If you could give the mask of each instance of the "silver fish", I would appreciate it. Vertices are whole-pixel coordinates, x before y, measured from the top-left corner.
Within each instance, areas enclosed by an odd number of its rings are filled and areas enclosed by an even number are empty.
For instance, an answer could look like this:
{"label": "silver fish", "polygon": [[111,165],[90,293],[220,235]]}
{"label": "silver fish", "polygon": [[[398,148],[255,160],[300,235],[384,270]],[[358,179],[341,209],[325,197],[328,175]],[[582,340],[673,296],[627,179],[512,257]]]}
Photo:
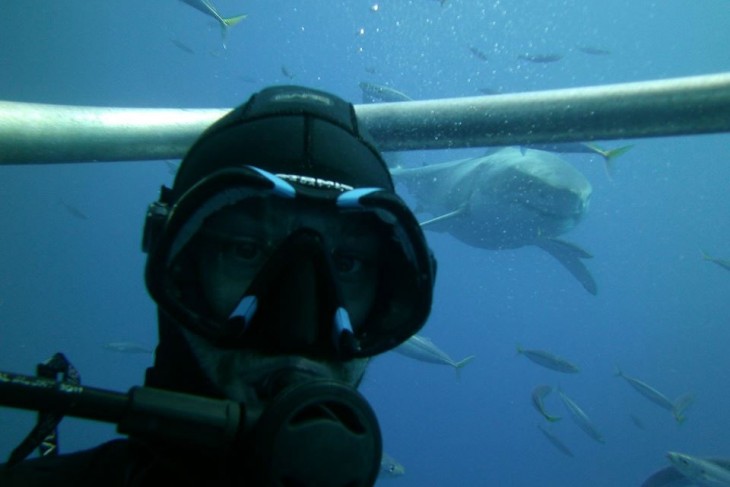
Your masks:
{"label": "silver fish", "polygon": [[133,354],[152,354],[153,350],[140,344],[132,342],[110,342],[103,345],[104,349],[122,353]]}
{"label": "silver fish", "polygon": [[533,63],[551,63],[559,61],[565,56],[561,55],[563,54],[552,53],[548,54],[521,54],[516,57],[521,60],[527,61]]}
{"label": "silver fish", "polygon": [[610,55],[611,51],[603,48],[591,46],[576,46],[576,49],[586,54],[591,55],[599,56],[606,55]]}
{"label": "silver fish", "polygon": [[616,365],[615,370],[615,375],[623,378],[635,390],[650,401],[671,412],[678,423],[682,423],[685,419],[683,412],[692,404],[693,400],[692,395],[685,395],[673,402],[665,395],[646,383],[638,379],[625,375]]}
{"label": "silver fish", "polygon": [[532,396],[532,402],[534,406],[537,410],[544,418],[550,422],[554,422],[558,421],[562,418],[558,416],[553,416],[547,413],[544,406],[544,399],[547,395],[551,393],[553,389],[552,386],[546,385],[539,385],[533,389]]}
{"label": "silver fish", "polygon": [[564,143],[524,144],[522,148],[560,153],[573,154],[586,154],[599,155],[603,160],[606,174],[610,179],[613,176],[615,159],[629,151],[634,145],[627,145],[609,149],[601,147],[595,143],[585,142],[575,142],[573,143],[567,142]]}
{"label": "silver fish", "polygon": [[225,40],[228,29],[248,17],[245,14],[228,17],[222,17],[210,0],[179,0],[192,7],[206,15],[215,19],[220,25],[222,30],[222,34]]}
{"label": "silver fish", "polygon": [[730,260],[717,258],[710,255],[703,251],[702,252],[703,256],[703,260],[705,260],[713,263],[726,270],[730,271]]}
{"label": "silver fish", "polygon": [[574,401],[565,395],[562,391],[558,391],[560,398],[568,410],[572,418],[579,427],[590,437],[596,441],[603,444],[605,442],[601,433],[596,428],[588,416]]}
{"label": "silver fish", "polygon": [[65,208],[67,212],[76,218],[82,220],[88,220],[88,216],[81,211],[77,208],[69,204],[62,200],[57,201],[61,206]]}
{"label": "silver fish", "polygon": [[360,82],[359,86],[362,92],[363,103],[390,102],[412,101],[412,98],[400,91],[387,86],[366,82]]}
{"label": "silver fish", "polygon": [[554,446],[562,453],[570,457],[574,457],[573,452],[553,433],[547,430],[538,424],[538,428],[543,434],[550,442]]}
{"label": "silver fish", "polygon": [[459,361],[454,360],[439,348],[428,338],[418,335],[414,335],[393,350],[402,355],[424,362],[442,365],[447,365],[453,367],[456,371],[458,376],[461,369],[475,358],[473,354]]}
{"label": "silver fish", "polygon": [[555,371],[566,373],[575,373],[579,372],[579,368],[567,360],[563,358],[546,351],[533,349],[523,349],[518,344],[517,349],[518,354],[522,354],[535,363]]}
{"label": "silver fish", "polygon": [[[703,483],[690,479],[678,470],[675,466],[671,465],[656,472],[646,479],[641,485],[641,487],[697,487],[717,486],[717,484],[711,484]],[[730,469],[730,460],[710,458],[711,459],[703,459],[704,462],[713,464],[719,468]],[[722,486],[726,486],[729,484],[718,484]]]}
{"label": "silver fish", "polygon": [[723,465],[696,457],[689,455],[676,452],[668,452],[667,457],[674,468],[678,470],[681,474],[699,487],[730,487],[730,470],[727,465]]}
{"label": "silver fish", "polygon": [[642,430],[646,429],[644,424],[642,420],[637,416],[633,414],[630,414],[629,416],[633,424],[638,428]]}
{"label": "silver fish", "polygon": [[405,469],[403,465],[394,458],[387,453],[383,451],[381,459],[379,477],[399,477],[405,474]]}

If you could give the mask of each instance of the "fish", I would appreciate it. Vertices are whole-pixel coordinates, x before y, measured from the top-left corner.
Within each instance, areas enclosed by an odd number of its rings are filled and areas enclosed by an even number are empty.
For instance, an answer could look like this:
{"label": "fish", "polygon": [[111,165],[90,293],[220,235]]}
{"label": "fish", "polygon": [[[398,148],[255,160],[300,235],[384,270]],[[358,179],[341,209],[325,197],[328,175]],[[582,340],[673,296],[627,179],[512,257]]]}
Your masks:
{"label": "fish", "polygon": [[143,345],[133,342],[110,342],[103,345],[104,349],[116,352],[131,354],[152,354],[153,350]]}
{"label": "fish", "polygon": [[567,143],[555,143],[533,144],[527,144],[520,147],[525,148],[559,153],[586,154],[598,155],[603,159],[605,172],[609,179],[613,177],[616,158],[628,152],[634,145],[627,145],[609,149],[603,148],[596,144],[587,142],[569,142]]}
{"label": "fish", "polygon": [[458,376],[462,368],[472,361],[476,357],[473,355],[468,356],[459,361],[455,361],[433,343],[429,338],[418,335],[414,335],[393,350],[397,353],[423,362],[450,366],[454,368]]}
{"label": "fish", "polygon": [[559,61],[565,57],[561,54],[553,53],[547,54],[521,54],[516,57],[521,60],[527,61],[533,63],[540,63],[542,64],[547,63],[551,63]]}
{"label": "fish", "polygon": [[642,430],[646,429],[644,424],[642,420],[637,416],[633,414],[630,414],[629,416],[633,424],[638,428]]}
{"label": "fish", "polygon": [[288,70],[286,66],[282,65],[281,68],[281,73],[287,78],[291,80],[295,78],[295,75],[291,72]]}
{"label": "fish", "polygon": [[532,245],[546,251],[568,270],[590,294],[597,294],[598,286],[582,260],[592,258],[591,254],[575,244],[557,238],[572,229],[581,221],[589,205],[592,188],[589,182],[578,170],[555,154],[544,151],[508,147],[489,155],[412,168],[396,168],[391,170],[394,180],[407,188],[415,199],[414,212],[430,214],[431,218],[419,222],[424,229],[449,234],[471,247],[493,250],[513,249]]}
{"label": "fish", "polygon": [[362,99],[363,103],[392,102],[412,101],[413,99],[404,93],[388,86],[365,82],[360,82],[359,86],[362,92]]}
{"label": "fish", "polygon": [[599,56],[612,54],[609,50],[602,48],[590,46],[576,46],[576,49],[586,54]]}
{"label": "fish", "polygon": [[479,49],[473,46],[470,46],[469,49],[472,54],[478,59],[483,61],[487,61],[488,57],[486,53],[485,53]]}
{"label": "fish", "polygon": [[671,451],[667,453],[667,457],[674,468],[680,472],[685,477],[695,484],[700,487],[730,487],[730,465],[717,463],[686,454]]}
{"label": "fish", "polygon": [[179,168],[179,164],[175,164],[175,163],[169,160],[165,160],[164,162],[166,165],[168,169],[169,174],[173,176],[175,176],[176,175]]}
{"label": "fish", "polygon": [[551,422],[555,422],[561,420],[562,418],[558,416],[553,416],[547,413],[544,406],[544,398],[552,392],[553,388],[548,385],[539,385],[533,389],[531,397],[533,405],[537,410],[547,421]]}
{"label": "fish", "polygon": [[179,0],[182,2],[192,7],[206,15],[215,19],[221,26],[223,39],[225,39],[227,35],[228,29],[234,26],[246,18],[247,18],[247,15],[243,14],[230,17],[225,17],[221,16],[210,0]]}
{"label": "fish", "polygon": [[636,378],[624,374],[618,366],[615,366],[615,375],[622,378],[635,390],[650,401],[671,412],[676,421],[681,424],[685,419],[684,412],[693,401],[692,395],[688,394],[680,397],[677,401],[672,401],[665,395],[646,383]]}
{"label": "fish", "polygon": [[[690,479],[673,465],[671,465],[656,472],[646,479],[641,485],[641,487],[705,487],[712,486],[717,487],[718,484],[706,483],[702,483],[702,479]],[[730,469],[730,460],[719,458],[710,458],[708,459],[700,459],[705,463],[711,463],[707,472],[716,472],[716,467],[725,470]],[[726,486],[730,485],[721,483],[720,486]],[[706,478],[711,479],[711,477]]]}
{"label": "fish", "polygon": [[579,373],[579,367],[565,359],[543,350],[531,349],[524,349],[518,345],[517,350],[518,354],[524,355],[533,362],[549,369],[564,373]]}
{"label": "fish", "polygon": [[384,451],[383,450],[380,464],[380,468],[379,477],[392,478],[399,477],[405,474],[405,467],[399,462],[394,458]]}
{"label": "fish", "polygon": [[574,421],[589,437],[602,444],[605,442],[601,433],[596,428],[588,416],[575,402],[559,390],[558,393],[563,403],[569,412]]}
{"label": "fish", "polygon": [[65,208],[67,212],[76,218],[80,220],[89,220],[88,216],[76,207],[69,204],[62,200],[58,200],[59,205]]}
{"label": "fish", "polygon": [[496,95],[501,93],[501,91],[497,89],[488,87],[482,87],[477,89],[477,91],[484,95]]}
{"label": "fish", "polygon": [[573,452],[553,433],[544,428],[538,424],[537,427],[556,449],[567,456],[574,457]]}
{"label": "fish", "polygon": [[181,41],[177,39],[171,39],[171,42],[182,51],[192,55],[196,54],[195,53],[195,51],[186,44]]}
{"label": "fish", "polygon": [[713,257],[706,253],[707,252],[702,251],[703,260],[711,262],[726,270],[730,271],[730,260]]}

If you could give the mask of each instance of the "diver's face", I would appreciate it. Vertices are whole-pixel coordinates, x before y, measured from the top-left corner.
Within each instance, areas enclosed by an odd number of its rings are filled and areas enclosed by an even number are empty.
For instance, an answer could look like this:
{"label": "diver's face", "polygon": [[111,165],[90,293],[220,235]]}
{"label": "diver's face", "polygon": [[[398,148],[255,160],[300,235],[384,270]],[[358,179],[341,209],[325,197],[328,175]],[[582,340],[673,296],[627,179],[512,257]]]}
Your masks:
{"label": "diver's face", "polygon": [[[382,247],[381,240],[362,215],[344,216],[328,212],[323,208],[310,208],[295,212],[283,211],[278,200],[258,199],[254,203],[230,208],[211,217],[205,225],[205,237],[200,249],[197,268],[205,300],[216,318],[225,321],[236,307],[252,282],[280,243],[296,229],[307,228],[321,235],[322,247],[333,263],[335,279],[354,329],[363,324],[372,308],[377,293]],[[333,360],[317,360],[299,355],[266,353],[253,349],[219,349],[203,338],[185,330],[185,335],[206,374],[227,396],[253,407],[263,401],[259,394],[259,386],[270,375],[280,371],[293,370],[312,377],[334,379],[357,387],[364,373],[367,360],[360,359],[344,362]],[[291,302],[291,306],[309,309],[311,303]]]}

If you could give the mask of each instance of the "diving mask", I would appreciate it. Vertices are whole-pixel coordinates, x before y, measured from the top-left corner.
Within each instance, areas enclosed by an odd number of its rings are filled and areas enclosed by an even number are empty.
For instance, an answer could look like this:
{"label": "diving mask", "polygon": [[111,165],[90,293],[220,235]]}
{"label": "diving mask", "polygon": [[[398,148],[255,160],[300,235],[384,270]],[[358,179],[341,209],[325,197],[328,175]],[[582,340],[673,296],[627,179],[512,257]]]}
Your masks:
{"label": "diving mask", "polygon": [[256,349],[342,359],[371,356],[395,347],[420,329],[430,310],[435,266],[419,225],[404,203],[393,192],[376,188],[355,188],[335,182],[303,176],[271,173],[252,166],[217,170],[184,193],[170,209],[164,200],[151,205],[146,230],[149,253],[146,277],[149,292],[162,309],[184,326],[221,347]]}

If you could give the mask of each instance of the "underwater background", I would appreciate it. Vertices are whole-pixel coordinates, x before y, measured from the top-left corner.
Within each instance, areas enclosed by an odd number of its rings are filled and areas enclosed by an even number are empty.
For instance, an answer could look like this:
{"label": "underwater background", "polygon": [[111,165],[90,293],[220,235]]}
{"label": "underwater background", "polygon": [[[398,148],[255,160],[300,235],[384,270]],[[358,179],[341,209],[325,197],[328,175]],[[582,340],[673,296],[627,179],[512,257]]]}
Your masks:
{"label": "underwater background", "polygon": [[[447,235],[426,232],[439,264],[433,313],[421,333],[454,358],[477,356],[457,377],[454,370],[389,353],[374,359],[361,389],[377,412],[386,451],[406,468],[403,476],[378,481],[383,485],[639,486],[651,473],[668,465],[664,455],[671,450],[707,457],[730,457],[730,271],[703,259],[702,250],[715,257],[730,260],[730,138],[729,134],[600,142],[603,147],[634,146],[617,159],[610,179],[599,155],[562,154],[591,181],[594,190],[586,217],[566,238],[594,254],[588,265],[599,286],[598,296],[589,295],[555,260],[535,247],[495,251],[472,248]],[[727,0],[503,1],[431,0],[307,1],[215,0],[222,15],[248,14],[224,39],[215,21],[180,1],[133,0],[26,2],[0,0],[0,100],[76,105],[191,108],[230,108],[243,102],[254,92],[271,84],[300,84],[330,91],[361,104],[360,81],[389,86],[419,100],[618,83],[730,71],[730,4]],[[103,345],[123,341],[155,347],[157,314],[143,284],[142,225],[147,205],[156,199],[161,184],[171,184],[173,161],[0,166],[0,370],[32,375],[36,364],[62,350],[80,371],[83,385],[121,391],[141,383],[152,355],[119,353]],[[580,431],[554,393],[546,398],[546,409],[564,418],[549,426],[531,405],[531,391],[540,383],[559,387],[580,405],[606,440],[600,445]],[[66,417],[60,427],[60,448],[63,453],[91,447],[117,435],[111,426]],[[645,381],[673,399],[690,392],[695,399],[682,424],[613,374],[617,364],[628,375]],[[35,424],[36,413],[0,408],[0,458],[5,458]],[[542,367],[517,354],[517,345],[554,352],[581,366],[578,374],[565,375]],[[401,165],[414,166],[485,154],[485,149],[416,151],[399,155]],[[562,455],[539,431],[541,424],[568,446],[575,456]],[[526,53],[560,57],[547,62],[524,59]]]}

